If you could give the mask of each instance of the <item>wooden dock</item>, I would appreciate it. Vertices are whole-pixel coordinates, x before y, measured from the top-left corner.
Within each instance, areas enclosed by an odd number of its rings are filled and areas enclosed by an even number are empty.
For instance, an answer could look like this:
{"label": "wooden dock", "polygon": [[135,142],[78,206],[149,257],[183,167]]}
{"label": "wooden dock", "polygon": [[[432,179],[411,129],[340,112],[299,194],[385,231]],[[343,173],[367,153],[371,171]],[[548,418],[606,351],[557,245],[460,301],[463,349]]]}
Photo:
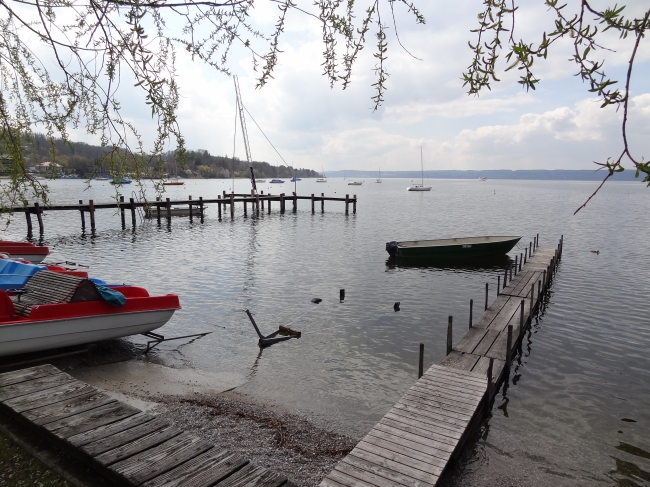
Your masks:
{"label": "wooden dock", "polygon": [[311,202],[311,213],[316,214],[316,204],[320,203],[320,212],[325,213],[325,202],[345,202],[345,215],[349,215],[350,205],[352,205],[352,213],[356,215],[357,203],[357,196],[346,194],[345,198],[325,196],[322,192],[320,196],[313,194],[306,196],[300,196],[294,192],[289,195],[283,193],[277,194],[263,193],[237,194],[224,192],[213,199],[205,199],[201,197],[193,200],[191,195],[187,200],[171,200],[167,198],[163,201],[159,199],[155,201],[137,201],[133,197],[126,201],[124,197],[120,197],[120,202],[108,203],[95,203],[92,199],[85,203],[81,199],[77,205],[56,205],[42,206],[38,203],[28,206],[9,208],[5,211],[25,214],[28,232],[31,236],[33,230],[32,215],[36,216],[40,233],[44,234],[44,226],[42,216],[45,211],[79,211],[82,231],[86,229],[86,212],[89,217],[90,229],[94,232],[96,225],[96,211],[102,209],[113,209],[120,213],[122,228],[126,228],[126,212],[130,212],[132,227],[136,226],[138,218],[138,210],[156,210],[151,212],[155,216],[159,225],[164,217],[170,225],[172,216],[172,207],[187,207],[189,211],[188,215],[191,222],[198,209],[198,218],[203,223],[206,204],[217,204],[218,217],[219,222],[225,217],[229,210],[231,220],[235,219],[235,209],[237,204],[242,204],[244,217],[248,217],[250,204],[250,216],[259,216],[267,208],[270,215],[273,202],[277,202],[280,214],[285,214],[289,202],[292,206],[292,212],[297,213],[298,200],[307,200]]}
{"label": "wooden dock", "polygon": [[41,366],[0,374],[0,410],[32,430],[35,435],[44,436],[54,444],[91,467],[100,475],[116,485],[152,487],[199,486],[238,487],[293,487],[292,483],[279,473],[252,464],[241,454],[221,450],[193,434],[181,431],[166,419],[150,415],[110,397],[101,391],[72,377],[51,365]]}
{"label": "wooden dock", "polygon": [[391,409],[321,483],[320,487],[435,487],[446,466],[460,454],[467,438],[480,423],[501,381],[507,378],[512,357],[538,308],[561,256],[562,239],[556,248],[537,247],[536,242],[529,247],[532,255],[528,259],[528,249],[504,275],[504,286],[495,300],[486,310],[476,323],[470,323],[468,332],[452,347],[452,317],[448,325],[447,356],[440,365],[432,365]]}

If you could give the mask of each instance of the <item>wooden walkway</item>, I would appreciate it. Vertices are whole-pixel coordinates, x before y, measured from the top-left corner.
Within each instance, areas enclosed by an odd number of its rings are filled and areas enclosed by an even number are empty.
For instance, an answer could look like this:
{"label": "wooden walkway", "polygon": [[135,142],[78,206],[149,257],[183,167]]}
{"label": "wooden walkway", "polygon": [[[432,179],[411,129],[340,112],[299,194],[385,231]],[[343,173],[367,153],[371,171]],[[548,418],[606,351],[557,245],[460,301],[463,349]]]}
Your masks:
{"label": "wooden walkway", "polygon": [[441,365],[433,365],[405,394],[398,402],[321,483],[320,487],[430,487],[435,486],[447,465],[461,452],[466,439],[480,422],[499,384],[507,375],[511,358],[534,314],[549,283],[561,254],[561,240],[556,249],[537,247],[534,254],[502,289],[499,295],[467,333],[449,352]]}
{"label": "wooden walkway", "polygon": [[44,436],[93,468],[104,477],[118,485],[152,487],[199,486],[238,487],[289,487],[294,485],[283,476],[270,470],[253,465],[242,455],[220,449],[190,433],[181,431],[164,418],[153,416],[113,399],[101,391],[70,376],[51,365],[43,365],[17,371],[0,374],[0,410],[34,429],[34,433]]}

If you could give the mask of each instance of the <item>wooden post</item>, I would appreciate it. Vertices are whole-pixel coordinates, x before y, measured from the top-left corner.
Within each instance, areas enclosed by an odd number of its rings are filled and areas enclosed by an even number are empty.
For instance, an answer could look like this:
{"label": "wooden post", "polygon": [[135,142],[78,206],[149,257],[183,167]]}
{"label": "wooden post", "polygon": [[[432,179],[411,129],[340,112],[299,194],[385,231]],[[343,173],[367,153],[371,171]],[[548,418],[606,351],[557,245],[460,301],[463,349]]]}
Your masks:
{"label": "wooden post", "polygon": [[231,221],[234,220],[234,193],[231,193],[230,196],[230,209]]}
{"label": "wooden post", "polygon": [[[272,213],[271,212],[271,199],[269,199],[268,202],[268,214]],[[269,194],[269,198],[270,197],[273,195]]]}
{"label": "wooden post", "polygon": [[497,287],[497,293],[496,293],[498,297],[500,294],[500,276],[498,276]]}
{"label": "wooden post", "polygon": [[285,194],[281,192],[280,197],[280,210],[281,214],[284,214],[285,210],[285,203],[284,198]]}
{"label": "wooden post", "polygon": [[423,372],[423,364],[424,348],[424,344],[420,342],[419,351],[419,362],[418,379],[422,378]]}
{"label": "wooden post", "polygon": [[488,306],[488,299],[489,283],[486,283],[485,290],[485,310],[487,310]]}
{"label": "wooden post", "polygon": [[486,404],[486,411],[489,411],[489,406],[492,395],[493,372],[493,367],[494,359],[490,357],[487,373],[487,378],[488,382],[487,393],[488,394]]}
{"label": "wooden post", "polygon": [[526,264],[527,260],[528,252],[528,248],[526,248],[524,254],[524,264]]}
{"label": "wooden post", "polygon": [[321,212],[324,213],[324,201],[325,201],[324,197],[324,193],[321,193]]}
{"label": "wooden post", "polygon": [[[81,221],[82,231],[85,231],[85,216],[84,211],[82,207],[83,203],[83,200],[79,200]],[[28,221],[28,230],[31,234],[31,218],[29,218]],[[123,229],[125,227],[124,218],[124,213],[122,209],[122,225]],[[123,197],[121,197],[121,201],[123,201]],[[26,215],[30,215],[27,212]]]}
{"label": "wooden post", "polygon": [[517,270],[521,271],[522,269],[523,258],[523,254],[520,253],[519,260],[519,269]]}
{"label": "wooden post", "polygon": [[40,206],[41,205],[37,202],[34,203],[34,208],[36,213],[37,219],[39,226],[39,230],[40,234],[44,234],[44,229],[41,211]]}
{"label": "wooden post", "polygon": [[450,315],[448,319],[447,340],[447,352],[446,356],[450,354],[452,350],[452,334],[453,316]]}
{"label": "wooden post", "polygon": [[[192,209],[193,211],[193,207],[192,203],[189,203],[189,219],[191,224],[193,221],[193,214]],[[190,195],[189,194],[188,198],[191,202],[192,199],[192,196]]]}
{"label": "wooden post", "polygon": [[529,255],[531,258],[533,254],[532,247],[532,242],[529,242]]}
{"label": "wooden post", "polygon": [[256,216],[258,216],[259,218],[260,212],[260,198],[259,194],[257,194],[255,195],[256,201]]}
{"label": "wooden post", "polygon": [[470,306],[469,321],[469,329],[473,328],[472,327],[473,319],[473,301],[471,298],[470,302]]}
{"label": "wooden post", "polygon": [[[124,196],[121,195],[120,198],[120,211],[121,223],[123,230],[125,227],[125,219],[124,200]],[[81,201],[80,199],[80,205],[81,203],[82,199]]]}
{"label": "wooden post", "polygon": [[[31,235],[33,230],[32,227],[31,213],[28,207],[27,209],[26,207],[25,214],[27,226],[28,236]],[[81,211],[82,219],[82,229],[85,229],[85,223],[83,214],[83,210],[79,210]]]}
{"label": "wooden post", "polygon": [[523,337],[525,324],[524,315],[524,309],[525,301],[522,297],[520,307],[520,334],[519,332],[520,341]]}
{"label": "wooden post", "polygon": [[91,227],[91,231],[94,232],[95,230],[95,211],[94,204],[93,200],[89,200],[89,211]]}
{"label": "wooden post", "polygon": [[296,192],[293,192],[293,213],[296,213],[297,211],[297,197]]}
{"label": "wooden post", "polygon": [[345,199],[345,215],[349,215],[349,194],[346,194]]}
{"label": "wooden post", "polygon": [[354,196],[353,194],[353,214],[356,214],[357,196],[356,193]]}
{"label": "wooden post", "polygon": [[204,209],[203,196],[199,197],[199,202],[200,218],[200,222],[203,223],[204,223]]}
{"label": "wooden post", "polygon": [[218,204],[218,221],[221,221],[222,217],[222,206],[221,195],[218,195],[217,200],[218,198],[217,206]]}
{"label": "wooden post", "polygon": [[312,214],[315,214],[315,203],[314,194],[311,194],[311,208]]}
{"label": "wooden post", "polygon": [[539,247],[539,234],[536,234],[536,248]]}
{"label": "wooden post", "polygon": [[244,196],[243,202],[244,216],[245,217],[247,217],[247,201]]}
{"label": "wooden post", "polygon": [[136,225],[136,209],[135,205],[134,198],[130,198],[130,206],[132,221],[132,226],[135,227]]}
{"label": "wooden post", "polygon": [[534,300],[535,284],[534,282],[531,286],[530,297],[530,316],[531,322],[532,324],[532,319],[534,307]]}
{"label": "wooden post", "polygon": [[157,218],[157,224],[160,225],[161,223],[161,210],[160,197],[158,197],[157,200],[156,204]]}
{"label": "wooden post", "polygon": [[515,259],[515,267],[514,265],[515,271],[515,276],[516,276],[518,268],[518,256],[516,256]]}
{"label": "wooden post", "polygon": [[507,330],[507,340],[506,361],[506,367],[510,368],[512,357],[512,335],[513,329],[512,325],[508,325]]}
{"label": "wooden post", "polygon": [[166,198],[166,216],[168,225],[172,224],[171,223],[171,207],[170,198]]}
{"label": "wooden post", "polygon": [[[263,212],[265,208],[264,207],[264,199],[262,199],[261,202],[261,208],[262,212]],[[262,196],[263,198],[264,193],[262,190],[260,193]]]}

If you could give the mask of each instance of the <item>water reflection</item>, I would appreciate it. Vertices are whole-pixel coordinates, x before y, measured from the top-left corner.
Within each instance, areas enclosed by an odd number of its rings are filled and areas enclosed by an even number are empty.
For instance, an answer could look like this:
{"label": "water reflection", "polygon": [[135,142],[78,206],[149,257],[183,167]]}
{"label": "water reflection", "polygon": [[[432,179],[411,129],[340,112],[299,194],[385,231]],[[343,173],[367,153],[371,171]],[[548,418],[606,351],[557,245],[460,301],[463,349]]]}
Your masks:
{"label": "water reflection", "polygon": [[445,271],[480,272],[499,271],[511,265],[515,261],[507,255],[499,255],[495,256],[447,259],[441,258],[408,258],[392,257],[385,260],[386,267],[391,270],[408,269],[416,268],[419,269],[429,269]]}

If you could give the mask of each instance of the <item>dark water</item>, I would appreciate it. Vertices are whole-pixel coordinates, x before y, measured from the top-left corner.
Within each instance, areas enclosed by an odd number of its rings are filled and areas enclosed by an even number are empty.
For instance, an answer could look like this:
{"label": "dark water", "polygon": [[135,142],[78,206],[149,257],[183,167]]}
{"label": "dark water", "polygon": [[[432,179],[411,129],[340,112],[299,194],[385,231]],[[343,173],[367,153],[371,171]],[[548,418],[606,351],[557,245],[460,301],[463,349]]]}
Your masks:
{"label": "dark water", "polygon": [[[260,219],[244,218],[240,207],[234,222],[217,222],[215,205],[208,209],[205,224],[176,218],[170,228],[150,222],[123,231],[112,209],[97,212],[97,235],[81,235],[78,213],[53,211],[45,215],[45,241],[52,249],[51,261],[70,260],[89,265],[93,276],[143,285],[153,293],[177,292],[184,308],[160,331],[170,336],[211,330],[213,334],[187,345],[167,344],[154,359],[172,366],[239,373],[244,383],[237,391],[296,410],[333,429],[360,436],[369,430],[416,379],[418,343],[424,343],[426,364],[438,363],[444,358],[447,316],[454,315],[455,341],[466,332],[470,298],[475,301],[475,316],[480,315],[486,281],[494,291],[503,261],[476,267],[408,266],[388,263],[385,241],[472,235],[522,235],[525,245],[539,232],[542,245],[554,246],[562,233],[565,237],[564,255],[544,312],[531,333],[506,391],[496,399],[492,416],[446,481],[457,485],[491,485],[499,479],[515,479],[519,485],[650,485],[650,341],[648,189],[639,183],[611,183],[577,216],[571,215],[594,188],[594,183],[546,181],[500,181],[434,180],[432,193],[407,193],[407,180],[366,181],[362,187],[348,187],[346,181],[330,179],[326,185],[304,180],[298,184],[298,193],[359,194],[358,215],[344,216],[342,203],[326,203],[326,214],[310,215],[310,202],[300,202],[298,214],[264,214]],[[51,181],[53,202],[108,201],[113,190],[107,183],[96,183],[85,193],[83,181]],[[284,323],[303,332],[303,337],[261,351],[244,309],[251,309],[263,332],[269,333]],[[170,189],[168,197],[212,198],[231,185],[231,181],[205,180]],[[5,238],[25,236],[25,221],[17,217]],[[236,192],[248,191],[247,181],[237,181]],[[345,303],[338,302],[340,288],[347,290]],[[324,299],[319,305],[309,302],[315,296]],[[401,302],[401,311],[393,312],[394,302]],[[287,182],[281,191],[294,190]]]}

